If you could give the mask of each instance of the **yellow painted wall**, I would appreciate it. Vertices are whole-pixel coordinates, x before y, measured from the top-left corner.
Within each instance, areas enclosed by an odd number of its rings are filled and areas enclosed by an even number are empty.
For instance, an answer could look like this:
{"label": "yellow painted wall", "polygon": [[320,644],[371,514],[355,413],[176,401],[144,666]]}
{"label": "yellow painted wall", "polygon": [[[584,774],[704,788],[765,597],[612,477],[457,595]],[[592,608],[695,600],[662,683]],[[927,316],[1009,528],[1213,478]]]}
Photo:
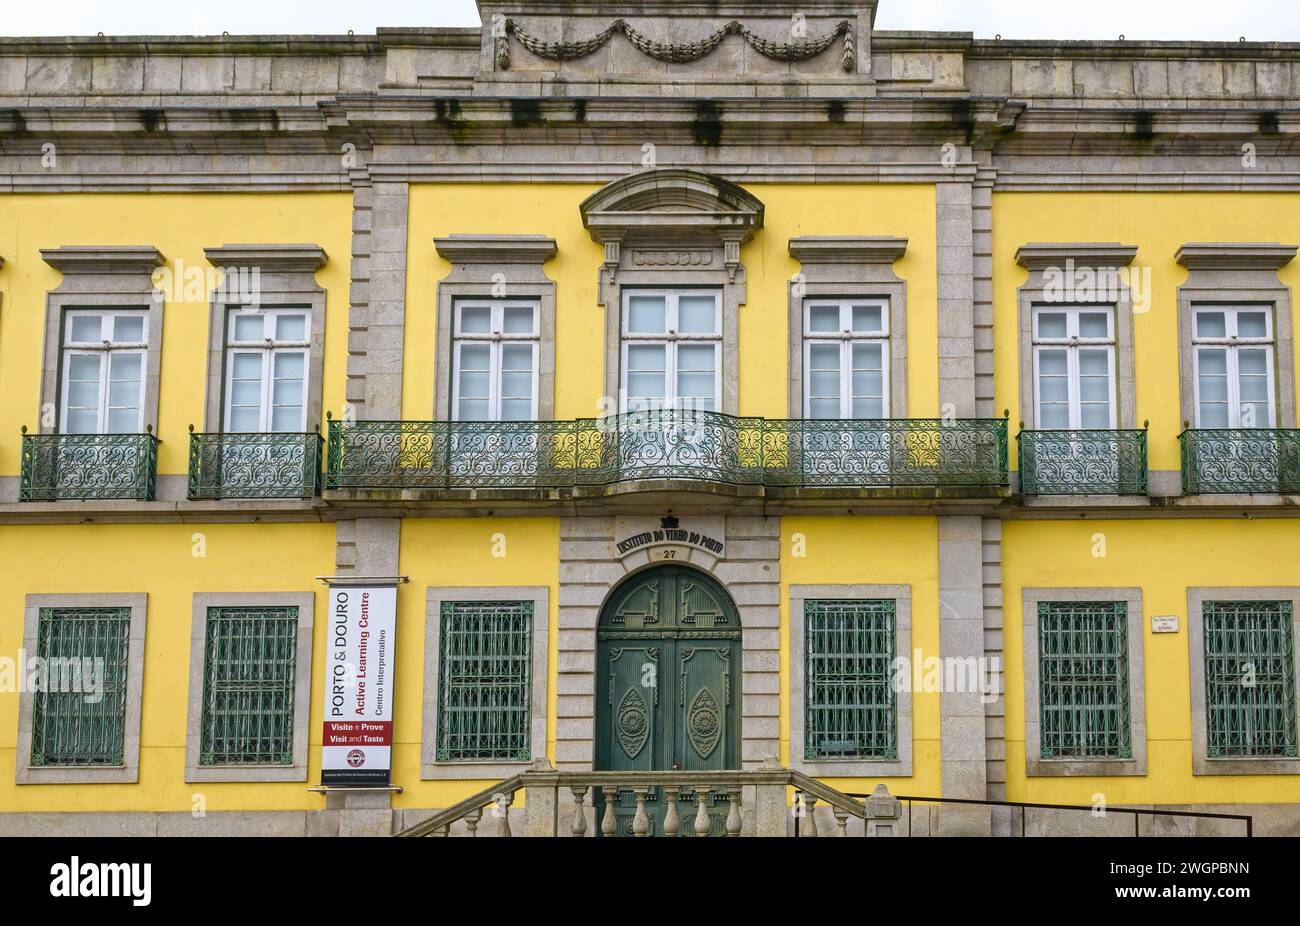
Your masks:
{"label": "yellow painted wall", "polygon": [[[1177,289],[1187,279],[1187,271],[1174,260],[1179,247],[1188,242],[1276,242],[1300,245],[1300,194],[1260,193],[998,193],[993,196],[993,226],[996,370],[996,408],[1011,408],[1014,425],[1020,417],[1018,290],[1029,274],[1014,261],[1017,248],[1030,242],[1116,242],[1140,248],[1132,266],[1151,269],[1150,311],[1135,313],[1137,423],[1150,419],[1150,465],[1153,470],[1178,470],[1180,465],[1178,436],[1182,429],[1179,393]],[[1281,282],[1294,289],[1300,284],[1300,260],[1281,270]]]}
{"label": "yellow painted wall", "polygon": [[[1178,804],[1295,802],[1300,796],[1295,776],[1192,776],[1190,668],[1188,644],[1187,587],[1297,585],[1295,552],[1300,546],[1300,524],[1292,520],[1242,520],[1008,521],[1003,528],[1003,569],[1007,695],[1006,716],[1008,800],[1089,805],[1101,793],[1108,804]],[[1140,777],[1072,778],[1025,778],[1024,699],[1037,693],[1024,691],[1022,616],[1022,589],[1028,587],[1131,587],[1142,588],[1148,775]],[[1151,616],[1179,615],[1180,633],[1153,635],[1150,631]]]}
{"label": "yellow painted wall", "polygon": [[[922,659],[939,655],[938,546],[937,519],[930,517],[788,517],[782,519],[781,584],[781,761],[788,766],[790,758],[789,675],[789,589],[791,585],[828,584],[911,585],[912,650],[921,650]],[[850,793],[869,793],[877,783],[885,783],[892,793],[929,797],[941,797],[940,692],[913,692],[913,776],[882,779],[827,779],[828,784]]]}
{"label": "yellow painted wall", "polygon": [[393,799],[393,807],[446,807],[490,785],[491,781],[422,781],[420,777],[423,684],[436,686],[436,678],[424,679],[426,591],[430,586],[547,586],[550,590],[547,726],[546,754],[554,763],[557,692],[559,520],[554,518],[404,520],[401,537],[401,571],[411,582],[398,588],[398,612],[393,781],[405,789]]}
{"label": "yellow painted wall", "polygon": [[192,811],[196,794],[202,796],[207,811],[323,809],[323,799],[306,791],[308,783],[185,783],[184,775],[193,595],[198,592],[315,592],[312,697],[308,759],[310,782],[319,781],[327,591],[314,577],[334,572],[335,525],[322,523],[260,524],[0,525],[0,561],[6,581],[0,584],[0,654],[15,659],[22,644],[25,596],[30,593],[148,593],[147,605],[139,784],[15,784],[19,693],[0,691],[0,811]]}
{"label": "yellow painted wall", "polygon": [[[40,249],[72,245],[151,245],[159,249],[170,267],[211,269],[203,254],[205,247],[245,243],[316,243],[325,249],[329,260],[315,278],[327,292],[327,309],[323,406],[338,414],[344,400],[349,294],[352,201],[349,193],[256,193],[24,194],[0,195],[0,306],[0,435],[0,475],[17,475],[20,461],[19,428],[38,431],[46,294],[60,285],[62,275],[41,259]],[[188,424],[203,430],[209,317],[206,291],[195,301],[165,301],[160,383],[158,472],[163,475],[187,472]]]}
{"label": "yellow painted wall", "polygon": [[[909,238],[908,254],[894,266],[908,286],[909,413],[915,418],[938,415],[937,300],[937,260],[934,187],[923,185],[800,185],[754,184],[747,188],[765,203],[765,226],[741,252],[748,276],[748,302],[740,310],[740,414],[787,418],[788,283],[801,267],[788,253],[788,239],[802,235],[893,235]],[[410,195],[405,356],[432,356],[436,346],[437,282],[450,273],[451,265],[436,254],[432,239],[453,234],[544,234],[556,239],[558,254],[543,269],[557,283],[556,419],[595,417],[604,391],[604,311],[595,300],[603,250],[583,227],[578,205],[598,187],[586,185],[540,184],[492,185],[412,185]],[[435,373],[432,363],[408,364],[404,373],[403,418],[418,420],[432,418],[435,389],[449,385],[449,372]]]}

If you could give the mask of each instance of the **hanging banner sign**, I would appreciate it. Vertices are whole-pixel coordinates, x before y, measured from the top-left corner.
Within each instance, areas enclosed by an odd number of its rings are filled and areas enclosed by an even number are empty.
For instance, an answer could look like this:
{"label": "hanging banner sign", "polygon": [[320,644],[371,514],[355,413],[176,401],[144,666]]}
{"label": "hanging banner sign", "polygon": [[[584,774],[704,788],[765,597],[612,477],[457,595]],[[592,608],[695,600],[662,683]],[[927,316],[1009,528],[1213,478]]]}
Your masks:
{"label": "hanging banner sign", "polygon": [[393,674],[395,650],[396,590],[394,586],[357,587],[335,586],[330,589],[329,627],[327,644],[321,786],[386,786],[391,782]]}

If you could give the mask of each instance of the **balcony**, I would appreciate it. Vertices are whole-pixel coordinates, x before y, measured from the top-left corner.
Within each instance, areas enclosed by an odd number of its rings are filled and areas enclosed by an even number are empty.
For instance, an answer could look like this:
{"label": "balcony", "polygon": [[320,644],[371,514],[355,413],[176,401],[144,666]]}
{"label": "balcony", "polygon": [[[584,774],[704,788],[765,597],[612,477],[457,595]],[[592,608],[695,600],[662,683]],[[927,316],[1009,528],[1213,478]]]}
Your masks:
{"label": "balcony", "polygon": [[1188,429],[1180,436],[1184,495],[1226,494],[1300,494],[1300,431],[1268,429],[1208,430]]}
{"label": "balcony", "polygon": [[649,480],[675,480],[773,488],[962,488],[974,494],[997,494],[1008,482],[1008,439],[1005,419],[816,421],[739,418],[707,411],[659,411],[595,419],[543,422],[329,422],[327,489],[411,490],[574,489]]}
{"label": "balcony", "polygon": [[1100,495],[1143,496],[1148,494],[1148,439],[1146,430],[1057,430],[1023,431],[1018,436],[1020,487],[1022,496],[1095,496]]}
{"label": "balcony", "polygon": [[23,433],[19,501],[100,500],[153,501],[155,493],[155,477],[158,439],[151,434],[51,434],[31,435]]}
{"label": "balcony", "polygon": [[189,449],[188,496],[191,500],[212,499],[279,499],[312,498],[320,492],[322,440],[318,433],[248,433],[204,434],[191,432]]}

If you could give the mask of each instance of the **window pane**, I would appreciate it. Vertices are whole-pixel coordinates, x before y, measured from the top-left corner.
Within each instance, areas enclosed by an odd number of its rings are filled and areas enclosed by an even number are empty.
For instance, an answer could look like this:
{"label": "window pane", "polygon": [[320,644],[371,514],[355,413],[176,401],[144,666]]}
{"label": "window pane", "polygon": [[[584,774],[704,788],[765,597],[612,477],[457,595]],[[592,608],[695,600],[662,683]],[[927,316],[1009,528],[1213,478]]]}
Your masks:
{"label": "window pane", "polygon": [[459,378],[459,394],[462,399],[472,398],[486,400],[490,394],[490,375],[488,371],[479,371],[462,369]]}
{"label": "window pane", "polygon": [[1102,404],[1083,404],[1081,411],[1081,427],[1085,429],[1108,429],[1111,425],[1111,419],[1109,402]]}
{"label": "window pane", "polygon": [[129,408],[109,408],[106,425],[106,433],[117,434],[136,433],[139,429],[139,408]]}
{"label": "window pane", "polygon": [[273,384],[273,403],[277,406],[288,406],[301,407],[302,401],[302,380],[291,377],[277,377]]}
{"label": "window pane", "polygon": [[505,344],[502,348],[502,365],[504,370],[525,371],[532,371],[533,349],[530,344]]}
{"label": "window pane", "polygon": [[853,345],[852,352],[853,369],[858,370],[870,370],[879,371],[883,369],[883,344],[877,343],[865,344],[859,343]]}
{"label": "window pane", "polygon": [[305,354],[300,352],[278,352],[274,358],[274,381],[272,385],[272,411],[271,430],[278,432],[300,431],[304,426],[303,421]]}
{"label": "window pane", "polygon": [[491,308],[487,306],[459,306],[460,318],[460,331],[469,334],[482,334],[491,333]]}
{"label": "window pane", "polygon": [[71,330],[70,337],[73,342],[84,343],[98,343],[102,341],[102,316],[96,315],[76,315],[71,317]]}
{"label": "window pane", "polygon": [[275,322],[275,340],[290,342],[302,342],[307,340],[307,321],[305,315],[278,315]]}
{"label": "window pane", "polygon": [[140,315],[119,315],[114,317],[113,324],[113,341],[120,343],[143,343],[145,319]]}
{"label": "window pane", "polygon": [[869,397],[874,398],[879,398],[883,396],[883,378],[881,373],[877,371],[855,371],[852,378],[853,394],[855,398]]}
{"label": "window pane", "polygon": [[1223,349],[1200,349],[1198,353],[1198,365],[1201,375],[1227,376],[1227,352]]}
{"label": "window pane", "polygon": [[1109,313],[1097,313],[1089,312],[1080,314],[1079,321],[1079,336],[1083,338],[1104,339],[1110,337],[1109,324]]}
{"label": "window pane", "polygon": [[460,365],[463,370],[472,370],[487,371],[490,367],[491,347],[486,344],[463,344],[459,352]]}
{"label": "window pane", "polygon": [[259,407],[261,400],[261,379],[252,380],[246,379],[237,379],[232,381],[231,406],[244,406]]}
{"label": "window pane", "polygon": [[812,371],[810,378],[810,395],[814,398],[824,398],[833,397],[839,402],[841,379],[838,371]]}
{"label": "window pane", "polygon": [[501,380],[501,396],[503,401],[510,399],[531,399],[532,391],[532,377],[531,372],[524,371],[520,372],[503,372]]}
{"label": "window pane", "polygon": [[254,433],[259,431],[261,426],[259,407],[233,407],[231,411],[230,420],[227,426],[228,430],[233,433]]}
{"label": "window pane", "polygon": [[662,371],[666,369],[665,358],[665,345],[633,344],[628,346],[627,352],[629,371]]}
{"label": "window pane", "polygon": [[[100,392],[100,356],[93,354],[76,354],[69,357],[67,392],[67,401],[70,417],[74,410],[89,410],[92,432],[97,423]],[[78,420],[85,422],[86,417],[82,416]]]}
{"label": "window pane", "polygon": [[1240,312],[1237,316],[1237,335],[1241,338],[1268,338],[1268,321],[1266,312]]}
{"label": "window pane", "polygon": [[707,371],[711,372],[715,370],[716,348],[712,345],[683,345],[678,348],[678,371]]}
{"label": "window pane", "polygon": [[878,305],[854,305],[852,309],[852,330],[856,333],[880,333],[884,331],[883,307]]}
{"label": "window pane", "polygon": [[1065,350],[1043,350],[1038,353],[1040,374],[1054,376],[1066,376],[1068,369],[1068,356]]}
{"label": "window pane", "polygon": [[253,353],[236,353],[233,359],[233,374],[236,379],[260,378],[261,373],[262,355]]}
{"label": "window pane", "polygon": [[718,332],[717,315],[717,302],[713,296],[680,296],[678,304],[678,329],[680,333],[695,334],[714,334]]}
{"label": "window pane", "polygon": [[487,421],[490,417],[487,399],[469,399],[462,397],[459,401],[457,419],[463,421]]}
{"label": "window pane", "polygon": [[666,302],[663,296],[630,296],[629,301],[628,328],[629,333],[666,333]]}
{"label": "window pane", "polygon": [[530,397],[521,399],[502,399],[501,404],[501,421],[528,421],[533,419],[532,403]]}
{"label": "window pane", "polygon": [[535,332],[535,309],[531,306],[505,306],[503,314],[503,332],[509,334],[531,334]]}
{"label": "window pane", "polygon": [[627,349],[628,366],[627,393],[629,397],[641,399],[666,399],[666,345],[642,344],[630,344]]}
{"label": "window pane", "polygon": [[863,420],[878,420],[884,418],[883,398],[879,397],[872,398],[868,397],[855,397],[852,402],[852,418]]}
{"label": "window pane", "polygon": [[128,420],[135,421],[138,417],[140,397],[142,357],[137,354],[113,354],[110,359],[109,404],[111,417],[114,410],[123,410],[125,414],[116,416],[119,421]]}
{"label": "window pane", "polygon": [[841,329],[840,318],[840,307],[836,305],[812,305],[809,310],[809,331],[819,333],[839,333]]}
{"label": "window pane", "polygon": [[265,318],[259,313],[242,313],[238,312],[233,315],[234,322],[233,329],[233,340],[240,342],[246,342],[261,341],[265,339]]}
{"label": "window pane", "polygon": [[290,377],[303,378],[305,369],[305,354],[300,352],[278,352],[275,357],[275,369],[277,377]]}
{"label": "window pane", "polygon": [[1038,335],[1042,338],[1066,338],[1068,331],[1066,313],[1052,312],[1040,312],[1037,317],[1038,321]]}
{"label": "window pane", "polygon": [[292,433],[301,431],[303,426],[302,421],[302,406],[275,407],[272,412],[271,431],[279,433]]}
{"label": "window pane", "polygon": [[838,373],[841,353],[839,345],[835,344],[811,344],[809,350],[809,365],[811,370],[832,370]]}
{"label": "window pane", "polygon": [[1068,405],[1061,403],[1052,404],[1041,403],[1039,426],[1044,429],[1055,430],[1061,430],[1068,429],[1070,425]]}
{"label": "window pane", "polygon": [[1196,317],[1196,336],[1200,338],[1221,338],[1226,337],[1226,321],[1224,312],[1197,312]]}
{"label": "window pane", "polygon": [[836,397],[831,399],[812,399],[810,403],[810,415],[815,420],[836,420],[841,418],[840,398]]}

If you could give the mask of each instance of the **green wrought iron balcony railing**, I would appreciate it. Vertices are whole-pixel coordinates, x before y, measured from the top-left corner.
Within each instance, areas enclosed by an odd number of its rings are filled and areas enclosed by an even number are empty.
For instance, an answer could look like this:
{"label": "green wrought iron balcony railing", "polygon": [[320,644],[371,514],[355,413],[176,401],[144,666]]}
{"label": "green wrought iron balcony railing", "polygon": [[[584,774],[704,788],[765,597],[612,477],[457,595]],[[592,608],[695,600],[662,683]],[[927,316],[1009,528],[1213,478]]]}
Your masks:
{"label": "green wrought iron balcony railing", "polygon": [[653,411],[596,419],[542,422],[329,421],[326,488],[335,489],[532,489],[604,486],[639,480],[687,480],[763,487],[958,488],[993,493],[1008,485],[1008,431],[1004,419],[803,421],[737,417],[700,411]]}
{"label": "green wrought iron balcony railing", "polygon": [[150,433],[136,434],[27,434],[23,433],[19,500],[24,501],[82,500],[124,500],[153,501],[155,494],[156,463],[158,439]]}
{"label": "green wrought iron balcony railing", "polygon": [[1187,429],[1180,435],[1184,495],[1221,494],[1300,494],[1300,430],[1259,429],[1212,430],[1206,429]]}
{"label": "green wrought iron balcony railing", "polygon": [[189,448],[188,495],[189,499],[281,499],[310,498],[319,494],[321,482],[322,439],[318,433],[228,433],[204,434],[191,431]]}
{"label": "green wrought iron balcony railing", "polygon": [[1148,495],[1148,434],[1145,430],[1059,430],[1021,431],[1018,436],[1020,488],[1022,496]]}

